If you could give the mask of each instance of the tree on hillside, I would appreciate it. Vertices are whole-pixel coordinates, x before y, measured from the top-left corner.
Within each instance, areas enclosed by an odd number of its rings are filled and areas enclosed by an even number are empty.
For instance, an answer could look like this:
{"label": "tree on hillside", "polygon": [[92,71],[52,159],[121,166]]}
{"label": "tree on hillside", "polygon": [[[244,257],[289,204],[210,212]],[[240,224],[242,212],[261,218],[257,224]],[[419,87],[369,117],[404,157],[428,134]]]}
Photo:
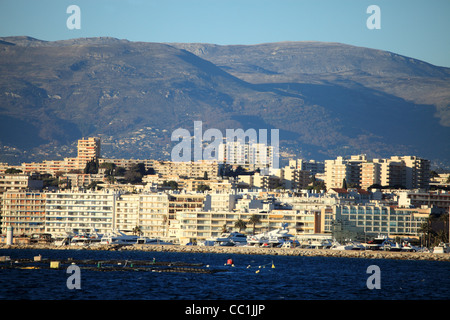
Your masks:
{"label": "tree on hillside", "polygon": [[103,168],[105,169],[105,173],[107,176],[111,176],[114,175],[114,172],[116,168],[116,164],[107,162],[106,162],[99,164],[99,168]]}
{"label": "tree on hillside", "polygon": [[99,165],[98,160],[92,160],[88,162],[87,161],[84,171],[85,174],[97,174],[98,172]]}
{"label": "tree on hillside", "polygon": [[167,181],[165,180],[162,185],[162,187],[168,187],[172,190],[178,190],[178,186],[179,187],[177,182],[172,180],[171,181]]}
{"label": "tree on hillside", "polygon": [[139,163],[134,165],[131,168],[125,172],[124,177],[125,180],[130,183],[138,183],[142,182],[142,178],[146,173],[145,165],[143,163]]}
{"label": "tree on hillside", "polygon": [[15,174],[22,173],[22,170],[17,169],[13,168],[9,168],[5,170],[5,173],[8,174]]}
{"label": "tree on hillside", "polygon": [[199,184],[197,187],[197,191],[202,192],[211,190],[211,188],[207,185],[203,184]]}

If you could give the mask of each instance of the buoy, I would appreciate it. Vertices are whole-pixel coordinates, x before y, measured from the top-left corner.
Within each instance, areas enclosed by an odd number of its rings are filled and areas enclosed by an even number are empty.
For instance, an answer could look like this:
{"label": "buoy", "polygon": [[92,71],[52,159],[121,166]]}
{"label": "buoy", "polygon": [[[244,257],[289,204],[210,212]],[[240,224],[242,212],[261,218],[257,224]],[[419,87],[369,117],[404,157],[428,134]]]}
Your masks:
{"label": "buoy", "polygon": [[272,268],[275,268],[275,266],[272,260]]}
{"label": "buoy", "polygon": [[256,273],[259,273],[260,271],[261,270],[256,270],[255,274]]}
{"label": "buoy", "polygon": [[233,263],[233,260],[232,259],[228,259],[227,261],[227,265],[233,265],[234,267]]}

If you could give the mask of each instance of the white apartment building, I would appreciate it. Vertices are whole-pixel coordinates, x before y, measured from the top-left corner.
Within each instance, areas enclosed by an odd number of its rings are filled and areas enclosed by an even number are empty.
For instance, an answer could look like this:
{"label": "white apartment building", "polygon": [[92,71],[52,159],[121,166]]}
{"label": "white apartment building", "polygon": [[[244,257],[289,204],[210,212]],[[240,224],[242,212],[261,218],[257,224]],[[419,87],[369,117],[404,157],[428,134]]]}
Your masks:
{"label": "white apartment building", "polygon": [[43,181],[38,179],[39,178],[28,174],[0,174],[0,203],[1,201],[1,194],[8,190],[14,191],[31,189],[35,190],[38,189],[42,189],[43,185]]}
{"label": "white apartment building", "polygon": [[67,192],[62,191],[58,192],[52,192],[46,193],[46,199],[45,212],[46,219],[45,232],[52,234],[62,234],[66,232],[83,233],[90,233],[95,231],[101,234],[109,233],[114,229],[115,223],[115,216],[114,218],[116,198],[120,195],[116,192],[100,191]]}
{"label": "white apartment building", "polygon": [[[302,234],[312,234],[316,233],[316,221],[318,218],[315,212],[292,210],[273,210],[269,212],[256,210],[252,210],[248,212],[234,211],[235,212],[226,211],[187,211],[178,213],[177,217],[179,228],[177,236],[181,244],[192,242],[198,242],[213,238],[220,236],[224,229],[228,231],[242,231],[248,234],[252,234],[254,230],[252,224],[248,222],[251,216],[255,214],[259,216],[261,222],[255,225],[255,233],[267,232],[281,228],[284,223],[287,227],[289,233],[295,236]],[[236,221],[240,219],[247,223],[247,228],[244,230],[238,230],[235,226]]]}
{"label": "white apartment building", "polygon": [[310,160],[308,161],[304,159],[292,159],[294,160],[289,160],[289,167],[294,168],[305,171],[309,171],[312,175],[320,174],[325,172],[325,166],[324,162],[314,161],[316,160]]}
{"label": "white apartment building", "polygon": [[274,166],[276,156],[274,147],[259,143],[243,143],[236,141],[232,142],[227,142],[219,145],[218,160],[221,163],[232,165],[250,166],[253,168],[269,168]]}
{"label": "white apartment building", "polygon": [[237,197],[235,194],[227,193],[223,192],[225,193],[214,193],[208,194],[205,196],[205,200],[204,211],[232,211],[234,210],[236,205]]}
{"label": "white apartment building", "polygon": [[142,193],[138,194],[125,194],[117,198],[116,205],[115,220],[114,227],[115,229],[130,233],[134,232],[135,228],[138,227],[142,236],[153,238],[166,238],[170,237],[169,231],[169,195],[162,193]]}

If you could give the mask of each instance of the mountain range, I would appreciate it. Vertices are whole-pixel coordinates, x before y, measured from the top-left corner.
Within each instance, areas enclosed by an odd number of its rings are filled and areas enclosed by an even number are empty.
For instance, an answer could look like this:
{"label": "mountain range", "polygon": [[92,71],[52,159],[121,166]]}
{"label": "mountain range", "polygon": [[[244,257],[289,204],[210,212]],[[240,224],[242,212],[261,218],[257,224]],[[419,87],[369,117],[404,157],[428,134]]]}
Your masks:
{"label": "mountain range", "polygon": [[280,149],[282,158],[331,159],[339,155],[366,154],[370,157],[389,157],[393,155],[415,155],[432,160],[435,166],[450,168],[450,68],[441,67],[390,52],[336,43],[312,42],[284,42],[253,45],[225,45],[186,43],[156,43],[134,42],[112,38],[88,38],[57,41],[44,41],[28,37],[2,37],[0,41],[0,161],[12,164],[28,161],[54,160],[76,155],[76,141],[82,137],[97,136],[102,137],[102,156],[124,158],[170,159],[170,153],[176,142],[171,141],[171,133],[178,128],[188,129],[193,136],[194,121],[202,120],[204,132],[208,128],[227,129],[280,129]]}

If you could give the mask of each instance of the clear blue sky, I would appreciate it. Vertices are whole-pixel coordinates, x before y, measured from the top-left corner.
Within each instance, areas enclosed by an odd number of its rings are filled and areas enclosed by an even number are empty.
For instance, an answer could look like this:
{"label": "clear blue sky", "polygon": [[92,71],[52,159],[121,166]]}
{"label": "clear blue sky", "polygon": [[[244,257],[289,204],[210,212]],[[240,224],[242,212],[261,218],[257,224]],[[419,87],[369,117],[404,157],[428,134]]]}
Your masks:
{"label": "clear blue sky", "polygon": [[[72,38],[106,36],[135,41],[162,42],[196,42],[222,44],[252,44],[282,41],[330,41],[385,50],[422,60],[436,65],[450,67],[450,0],[234,0],[38,0],[0,0],[0,36],[26,35],[44,40],[59,40]],[[66,21],[70,15],[66,11],[67,7],[73,4],[79,6],[81,11],[81,29],[69,30],[66,25]],[[369,30],[366,26],[366,21],[371,14],[365,12],[370,5],[378,5],[381,10],[381,29]]]}

